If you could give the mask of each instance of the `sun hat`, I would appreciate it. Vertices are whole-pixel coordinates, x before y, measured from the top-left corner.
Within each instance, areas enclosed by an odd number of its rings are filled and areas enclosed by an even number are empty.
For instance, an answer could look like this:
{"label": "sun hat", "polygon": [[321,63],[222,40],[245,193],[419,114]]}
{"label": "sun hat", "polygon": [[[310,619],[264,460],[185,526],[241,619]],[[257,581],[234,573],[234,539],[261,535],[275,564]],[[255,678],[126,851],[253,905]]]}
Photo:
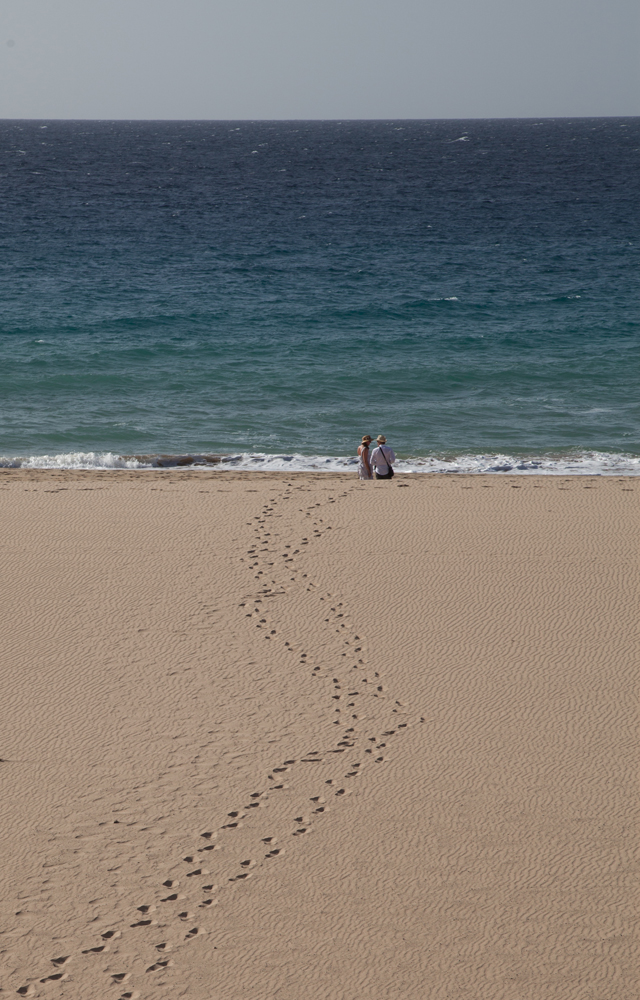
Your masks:
{"label": "sun hat", "polygon": [[362,437],[362,443],[364,443],[371,442],[372,438],[371,436],[367,434]]}
{"label": "sun hat", "polygon": [[376,440],[377,440],[378,443],[382,443],[382,444],[386,443],[386,438],[383,434],[379,434]]}

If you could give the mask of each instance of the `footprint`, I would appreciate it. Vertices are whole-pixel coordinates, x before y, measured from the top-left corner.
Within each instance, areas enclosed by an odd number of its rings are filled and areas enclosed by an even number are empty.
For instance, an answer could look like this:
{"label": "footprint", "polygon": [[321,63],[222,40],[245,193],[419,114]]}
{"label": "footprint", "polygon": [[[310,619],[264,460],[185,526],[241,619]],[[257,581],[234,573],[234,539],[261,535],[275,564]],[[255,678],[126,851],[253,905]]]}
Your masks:
{"label": "footprint", "polygon": [[153,972],[167,967],[173,965],[172,959],[159,962],[155,963],[151,966],[146,969],[146,972]]}
{"label": "footprint", "polygon": [[107,950],[107,946],[103,945],[104,946],[99,946],[87,949],[82,951],[82,954],[101,953]]}
{"label": "footprint", "polygon": [[168,888],[173,888],[178,886],[180,881],[169,879],[162,883],[162,885]]}
{"label": "footprint", "polygon": [[118,974],[112,974],[112,979],[117,983],[126,982],[131,977],[131,973],[120,973]]}
{"label": "footprint", "polygon": [[58,966],[62,965],[67,962],[70,956],[60,956],[62,957],[55,958],[51,960],[53,964]]}
{"label": "footprint", "polygon": [[185,940],[188,940],[194,937],[198,934],[198,927],[193,927],[185,936]]}

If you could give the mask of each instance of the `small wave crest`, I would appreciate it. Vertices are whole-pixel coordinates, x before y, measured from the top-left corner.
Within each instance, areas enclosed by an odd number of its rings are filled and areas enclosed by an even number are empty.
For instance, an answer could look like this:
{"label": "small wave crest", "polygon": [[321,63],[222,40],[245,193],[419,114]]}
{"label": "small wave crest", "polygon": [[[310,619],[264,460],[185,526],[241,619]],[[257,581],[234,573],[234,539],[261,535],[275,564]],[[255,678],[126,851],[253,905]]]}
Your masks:
{"label": "small wave crest", "polygon": [[[0,468],[13,469],[128,470],[173,469],[181,467],[210,468],[222,473],[226,470],[297,472],[356,472],[358,460],[355,456],[308,456],[294,453],[182,454],[121,455],[110,452],[73,452],[53,455],[0,457]],[[501,454],[465,454],[443,457],[436,455],[400,458],[394,467],[398,473],[529,474],[563,475],[640,475],[640,456],[595,452],[586,452],[561,456],[517,457]]]}
{"label": "small wave crest", "polygon": [[51,455],[34,455],[23,457],[18,456],[14,457],[0,456],[0,468],[50,469],[98,469],[102,470],[111,469],[140,469],[153,467],[152,460],[146,463],[137,456],[122,456],[109,452],[74,452]]}

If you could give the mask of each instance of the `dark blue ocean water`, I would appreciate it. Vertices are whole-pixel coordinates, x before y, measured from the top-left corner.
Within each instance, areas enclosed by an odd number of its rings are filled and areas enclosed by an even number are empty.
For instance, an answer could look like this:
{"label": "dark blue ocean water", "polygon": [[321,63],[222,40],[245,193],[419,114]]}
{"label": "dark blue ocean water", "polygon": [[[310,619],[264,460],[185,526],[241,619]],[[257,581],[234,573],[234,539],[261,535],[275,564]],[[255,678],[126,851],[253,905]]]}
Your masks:
{"label": "dark blue ocean water", "polygon": [[364,433],[384,433],[409,468],[506,468],[512,466],[640,470],[640,118],[623,119],[352,122],[0,122],[0,454],[2,463],[118,465],[124,456],[228,456],[247,467],[342,467]]}

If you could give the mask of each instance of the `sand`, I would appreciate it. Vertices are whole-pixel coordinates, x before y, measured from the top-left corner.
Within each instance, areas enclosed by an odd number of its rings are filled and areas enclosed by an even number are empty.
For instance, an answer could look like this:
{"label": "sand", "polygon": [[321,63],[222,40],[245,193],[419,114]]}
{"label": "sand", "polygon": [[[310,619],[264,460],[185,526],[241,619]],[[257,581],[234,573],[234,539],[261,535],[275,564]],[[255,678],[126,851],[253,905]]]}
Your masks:
{"label": "sand", "polygon": [[640,991],[638,925],[638,819],[635,679],[638,661],[638,554],[640,482],[629,478],[398,476],[390,483],[361,483],[349,475],[282,475],[209,472],[15,472],[0,474],[3,535],[0,778],[2,785],[0,983],[4,995],[80,998],[179,998],[246,1000],[637,1000]]}

